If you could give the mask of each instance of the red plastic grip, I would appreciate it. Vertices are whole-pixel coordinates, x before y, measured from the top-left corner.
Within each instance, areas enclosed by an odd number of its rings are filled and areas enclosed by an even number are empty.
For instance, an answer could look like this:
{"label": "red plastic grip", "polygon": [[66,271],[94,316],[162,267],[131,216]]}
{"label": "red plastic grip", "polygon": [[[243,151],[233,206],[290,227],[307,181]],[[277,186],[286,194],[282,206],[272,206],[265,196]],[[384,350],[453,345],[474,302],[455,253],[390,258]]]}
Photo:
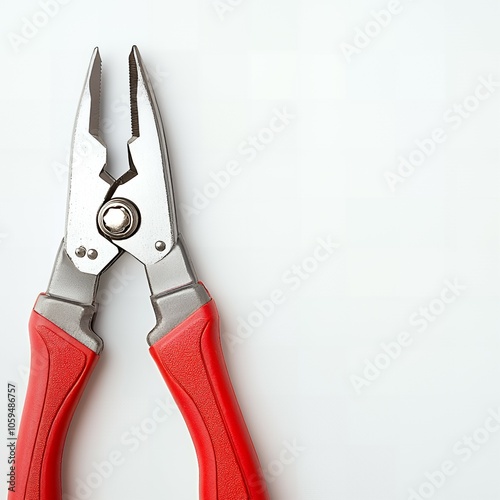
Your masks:
{"label": "red plastic grip", "polygon": [[205,500],[269,500],[268,493],[255,450],[235,396],[223,356],[220,340],[218,312],[212,299],[150,348],[151,354],[155,360],[184,417],[195,445],[200,469],[200,499]]}
{"label": "red plastic grip", "polygon": [[27,394],[22,417],[16,449],[15,475],[15,492],[9,492],[8,500],[58,500],[62,499],[61,476],[61,468],[64,443],[71,420],[84,388],[98,359],[98,355],[39,314],[33,310],[29,324],[31,347],[31,367]]}

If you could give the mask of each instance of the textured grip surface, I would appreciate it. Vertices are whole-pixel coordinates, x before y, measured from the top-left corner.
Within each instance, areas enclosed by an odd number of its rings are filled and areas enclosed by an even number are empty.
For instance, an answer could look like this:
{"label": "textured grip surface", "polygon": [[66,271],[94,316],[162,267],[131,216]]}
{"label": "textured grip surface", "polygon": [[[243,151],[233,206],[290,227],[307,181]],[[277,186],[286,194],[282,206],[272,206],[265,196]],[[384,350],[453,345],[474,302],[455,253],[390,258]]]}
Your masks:
{"label": "textured grip surface", "polygon": [[212,299],[150,348],[151,352],[185,419],[195,445],[200,469],[200,496],[202,500],[269,500],[267,490],[253,445],[236,399],[228,374],[223,356],[220,341],[218,312]]}
{"label": "textured grip surface", "polygon": [[31,364],[29,384],[20,427],[16,451],[16,480],[15,492],[9,493],[8,500],[58,500],[62,499],[61,482],[61,467],[64,444],[70,422],[87,381],[98,358],[96,354],[42,316],[33,310],[30,322]]}

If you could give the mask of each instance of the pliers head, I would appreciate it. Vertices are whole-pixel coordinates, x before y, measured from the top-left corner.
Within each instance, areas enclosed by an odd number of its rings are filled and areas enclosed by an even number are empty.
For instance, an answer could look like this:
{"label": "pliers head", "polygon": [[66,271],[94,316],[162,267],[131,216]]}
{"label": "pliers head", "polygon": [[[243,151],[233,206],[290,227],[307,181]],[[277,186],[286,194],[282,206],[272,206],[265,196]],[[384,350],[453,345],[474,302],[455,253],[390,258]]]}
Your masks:
{"label": "pliers head", "polygon": [[98,276],[125,250],[147,266],[157,263],[169,253],[177,241],[178,233],[172,184],[165,136],[162,121],[153,88],[138,49],[134,45],[129,57],[130,87],[130,102],[132,135],[127,144],[129,161],[129,170],[116,180],[107,169],[106,147],[100,132],[101,59],[98,49],[94,50],[85,82],[77,114],[72,147],[65,242],[64,246],[68,256],[79,271]]}

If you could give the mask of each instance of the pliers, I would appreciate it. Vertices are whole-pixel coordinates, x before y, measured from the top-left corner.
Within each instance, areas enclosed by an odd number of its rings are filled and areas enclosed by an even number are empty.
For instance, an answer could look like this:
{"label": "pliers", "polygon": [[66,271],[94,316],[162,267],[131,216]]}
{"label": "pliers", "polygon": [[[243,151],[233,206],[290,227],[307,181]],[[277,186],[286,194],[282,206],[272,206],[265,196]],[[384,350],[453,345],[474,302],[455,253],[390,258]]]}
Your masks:
{"label": "pliers", "polygon": [[[59,249],[47,291],[38,297],[29,324],[31,351],[31,370],[16,450],[16,489],[8,495],[9,500],[62,500],[61,469],[64,444],[71,419],[87,382],[103,348],[103,340],[91,329],[98,305],[96,298],[100,276],[124,253],[129,253],[144,265],[151,292],[151,299],[157,322],[147,337],[151,353],[183,415],[195,445],[200,471],[200,498],[204,500],[267,500],[269,496],[258,459],[231,385],[221,349],[218,314],[215,304],[203,284],[198,280],[179,232],[164,130],[154,91],[138,49],[134,45],[129,57],[132,136],[128,142],[129,170],[119,178],[113,178],[106,169],[106,147],[100,135],[100,105],[101,59],[97,47],[92,56],[77,114],[73,138],[65,237]],[[75,154],[83,148],[86,154]]]}

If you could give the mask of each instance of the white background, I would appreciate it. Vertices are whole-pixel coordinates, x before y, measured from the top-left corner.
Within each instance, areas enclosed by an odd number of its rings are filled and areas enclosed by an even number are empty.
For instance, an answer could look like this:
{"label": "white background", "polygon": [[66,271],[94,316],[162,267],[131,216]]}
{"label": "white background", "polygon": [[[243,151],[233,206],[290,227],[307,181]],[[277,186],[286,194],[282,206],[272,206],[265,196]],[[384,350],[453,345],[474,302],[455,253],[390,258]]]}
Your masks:
{"label": "white background", "polygon": [[[104,2],[72,0],[15,51],[12,34],[20,35],[25,21],[43,11],[35,0],[4,4],[0,25],[1,105],[0,257],[2,337],[1,380],[17,382],[20,400],[24,399],[29,352],[27,321],[36,295],[45,289],[64,226],[67,158],[74,115],[92,48],[99,44],[104,66],[104,91],[109,163],[115,173],[127,168],[125,141],[129,138],[127,57],[132,43],[138,44],[153,79],[165,123],[178,203],[187,205],[231,159],[237,161],[242,171],[197,214],[179,220],[198,272],[218,303],[224,335],[237,333],[238,318],[247,318],[276,288],[285,292],[285,301],[236,347],[223,343],[230,372],[269,483],[272,500],[406,500],[412,488],[440,500],[497,500],[500,495],[500,432],[481,430],[490,413],[500,406],[500,224],[500,90],[496,90],[462,121],[444,121],[455,105],[476,106],[473,96],[481,77],[500,80],[500,12],[495,0],[404,0],[386,27],[369,26],[376,35],[348,61],[342,49],[372,18],[371,12],[389,8],[385,0],[244,0],[221,14],[210,0]],[[105,339],[105,350],[78,409],[68,437],[64,463],[65,498],[118,499],[171,498],[177,500],[197,499],[197,464],[193,446],[179,412],[174,412],[133,452],[122,441],[123,434],[151,419],[159,400],[170,401],[164,384],[148,352],[145,337],[154,322],[141,265],[126,257],[113,268],[126,282],[120,286],[112,272],[102,279],[106,296],[94,328]],[[436,128],[443,128],[447,139],[392,192],[383,174],[397,171],[399,155],[409,156],[418,140],[428,139]],[[242,142],[266,128],[275,110],[286,108],[295,118],[251,161],[238,150]],[[353,381],[402,331],[413,340],[389,366],[358,392]],[[332,238],[341,246],[295,289],[285,280],[293,266],[310,265],[319,238]],[[434,491],[423,483],[445,461],[453,462],[455,473]],[[105,478],[96,478],[93,463],[107,460],[110,452],[120,452],[124,462]],[[437,301],[447,279],[466,287],[452,304]],[[297,457],[280,466],[284,442],[301,447]],[[486,442],[467,457],[462,439],[469,435]],[[432,321],[415,322],[421,306],[438,310]],[[102,483],[85,496],[76,486],[90,479]],[[1,443],[0,472],[7,474],[5,447]],[[5,408],[0,408],[0,436],[6,435]]]}

